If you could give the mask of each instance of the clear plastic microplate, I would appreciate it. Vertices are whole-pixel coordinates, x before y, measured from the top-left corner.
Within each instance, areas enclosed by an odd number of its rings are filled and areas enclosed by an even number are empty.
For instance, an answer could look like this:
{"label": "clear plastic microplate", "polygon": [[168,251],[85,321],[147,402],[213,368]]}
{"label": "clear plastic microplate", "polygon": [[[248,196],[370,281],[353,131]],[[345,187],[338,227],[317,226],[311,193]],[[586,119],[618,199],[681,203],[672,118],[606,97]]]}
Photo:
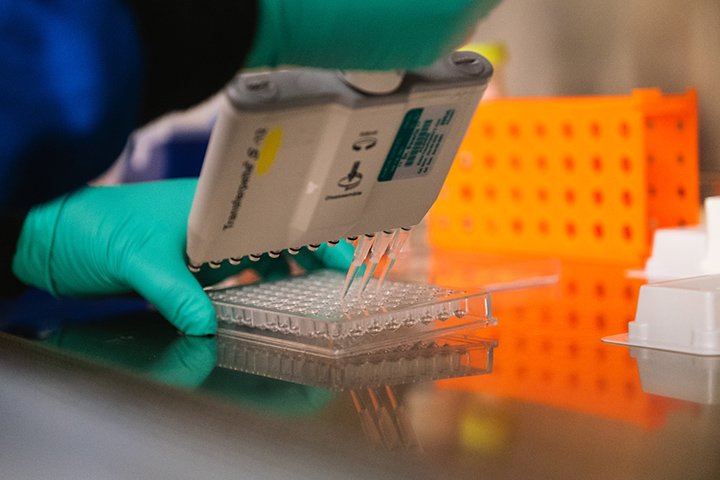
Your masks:
{"label": "clear plastic microplate", "polygon": [[297,352],[278,346],[261,344],[245,339],[220,335],[218,339],[218,367],[225,368],[296,383],[338,390],[345,390],[412,383],[487,374],[492,372],[493,360],[493,350],[498,341],[478,337],[472,332],[445,335],[388,350],[384,349],[369,354],[338,358]]}
{"label": "clear plastic microplate", "polygon": [[354,287],[345,298],[340,297],[345,276],[337,271],[323,270],[302,276],[244,286],[219,289],[208,289],[208,294],[216,310],[220,334],[248,338],[260,343],[282,346],[289,349],[329,356],[342,356],[388,348],[413,340],[418,341],[451,331],[460,331],[496,324],[492,316],[489,293],[481,291],[470,292],[443,288],[432,285],[400,282],[385,282],[379,290],[375,279],[371,281],[361,297]]}

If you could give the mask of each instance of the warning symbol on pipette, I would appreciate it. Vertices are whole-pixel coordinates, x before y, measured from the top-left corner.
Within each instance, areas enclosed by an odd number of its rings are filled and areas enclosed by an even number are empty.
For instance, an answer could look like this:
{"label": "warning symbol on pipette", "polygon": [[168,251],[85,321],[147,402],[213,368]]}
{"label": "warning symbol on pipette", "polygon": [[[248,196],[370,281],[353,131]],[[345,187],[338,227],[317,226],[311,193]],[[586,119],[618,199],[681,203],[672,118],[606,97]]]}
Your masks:
{"label": "warning symbol on pipette", "polygon": [[353,164],[349,173],[338,181],[338,186],[345,189],[346,192],[355,188],[361,183],[363,176],[358,170],[360,165],[359,161],[353,162]]}

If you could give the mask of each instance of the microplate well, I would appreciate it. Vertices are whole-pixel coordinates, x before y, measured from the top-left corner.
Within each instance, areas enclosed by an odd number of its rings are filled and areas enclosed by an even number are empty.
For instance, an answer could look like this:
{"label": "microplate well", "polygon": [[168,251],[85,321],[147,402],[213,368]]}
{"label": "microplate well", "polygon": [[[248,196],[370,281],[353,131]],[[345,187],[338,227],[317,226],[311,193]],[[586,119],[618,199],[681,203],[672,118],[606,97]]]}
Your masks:
{"label": "microplate well", "polygon": [[345,358],[335,358],[291,351],[279,346],[263,345],[244,339],[220,336],[218,340],[218,367],[225,368],[301,384],[340,390],[403,384],[488,374],[492,372],[493,360],[493,350],[498,341],[478,337],[473,332],[442,335],[436,338],[373,353]]}
{"label": "microplate well", "polygon": [[491,313],[490,297],[486,292],[478,291],[472,292],[443,288],[432,285],[400,282],[385,282],[378,291],[376,279],[371,281],[363,295],[359,297],[356,284],[344,299],[340,295],[344,280],[343,273],[327,270],[321,270],[302,276],[244,286],[219,289],[208,289],[208,293],[215,308],[221,334],[249,338],[261,343],[277,345],[303,352],[307,351],[322,355],[339,356],[372,351],[404,343],[411,339],[426,339],[443,332],[487,326],[495,323]]}

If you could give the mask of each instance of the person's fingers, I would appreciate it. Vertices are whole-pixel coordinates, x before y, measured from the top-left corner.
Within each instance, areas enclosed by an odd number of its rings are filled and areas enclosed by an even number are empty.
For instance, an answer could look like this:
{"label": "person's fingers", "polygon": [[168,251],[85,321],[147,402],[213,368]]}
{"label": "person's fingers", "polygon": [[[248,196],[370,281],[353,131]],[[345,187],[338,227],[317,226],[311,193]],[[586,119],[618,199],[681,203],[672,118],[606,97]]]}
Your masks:
{"label": "person's fingers", "polygon": [[207,335],[214,334],[217,328],[215,312],[210,300],[197,281],[179,257],[176,261],[163,261],[157,258],[150,262],[135,262],[128,279],[131,286],[155,306],[162,315],[176,327],[188,335]]}

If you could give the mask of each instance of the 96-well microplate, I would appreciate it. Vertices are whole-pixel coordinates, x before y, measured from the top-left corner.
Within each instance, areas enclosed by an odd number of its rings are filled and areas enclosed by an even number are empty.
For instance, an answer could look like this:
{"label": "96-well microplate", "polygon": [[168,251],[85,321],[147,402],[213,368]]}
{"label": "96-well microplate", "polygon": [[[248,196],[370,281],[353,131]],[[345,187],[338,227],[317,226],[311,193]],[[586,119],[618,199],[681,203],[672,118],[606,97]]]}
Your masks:
{"label": "96-well microplate", "polygon": [[246,337],[253,336],[256,341],[323,354],[336,355],[355,353],[393,345],[413,337],[470,326],[484,326],[494,323],[491,313],[489,295],[485,292],[467,292],[423,284],[386,282],[377,291],[377,280],[372,280],[361,297],[354,287],[345,298],[340,298],[345,276],[337,271],[321,270],[307,275],[245,286],[207,290],[217,313],[220,334]]}

